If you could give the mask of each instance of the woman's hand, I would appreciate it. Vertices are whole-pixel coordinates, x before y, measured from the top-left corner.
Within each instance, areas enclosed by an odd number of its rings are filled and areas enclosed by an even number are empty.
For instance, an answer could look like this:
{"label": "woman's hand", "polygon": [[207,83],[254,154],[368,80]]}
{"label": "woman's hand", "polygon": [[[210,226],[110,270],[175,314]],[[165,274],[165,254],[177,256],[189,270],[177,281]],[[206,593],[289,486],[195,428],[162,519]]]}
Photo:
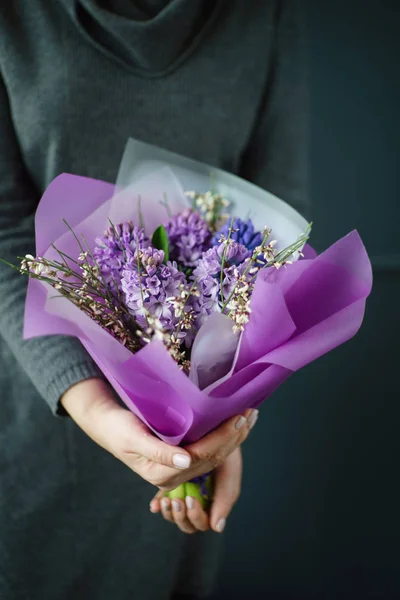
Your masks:
{"label": "woman's hand", "polygon": [[214,431],[195,443],[182,448],[171,446],[158,439],[135,415],[117,404],[110,386],[101,379],[93,378],[81,382],[71,387],[61,398],[61,403],[71,417],[95,442],[108,451],[148,482],[164,491],[169,491],[197,476],[207,473],[225,462],[226,458],[234,452],[244,441],[248,435],[252,417],[257,412],[250,410],[227,421]]}
{"label": "woman's hand", "polygon": [[163,492],[159,492],[152,501],[150,505],[151,512],[156,513],[161,511],[164,518],[168,521],[175,524],[185,533],[191,534],[200,531],[211,529],[220,534],[224,529],[227,518],[239,497],[242,477],[242,460],[241,449],[237,448],[234,452],[230,454],[220,466],[216,468],[213,474],[214,478],[214,493],[213,500],[209,514],[202,509],[200,502],[196,499],[188,496],[186,500],[163,498]]}

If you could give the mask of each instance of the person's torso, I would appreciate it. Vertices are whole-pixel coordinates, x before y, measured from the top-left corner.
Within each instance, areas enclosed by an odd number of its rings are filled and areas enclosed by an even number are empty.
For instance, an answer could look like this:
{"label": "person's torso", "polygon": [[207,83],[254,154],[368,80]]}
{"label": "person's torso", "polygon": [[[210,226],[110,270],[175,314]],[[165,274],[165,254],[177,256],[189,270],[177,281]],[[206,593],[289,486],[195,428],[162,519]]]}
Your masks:
{"label": "person's torso", "polygon": [[223,7],[200,41],[178,65],[165,75],[144,77],[127,68],[80,31],[62,5],[35,0],[29,8],[0,22],[0,66],[8,93],[16,131],[24,161],[40,193],[59,172],[68,172],[114,181],[127,137],[133,137],[235,172],[239,172],[241,157],[251,137],[263,97],[272,59],[275,2],[267,2],[251,11],[245,2],[237,1]]}

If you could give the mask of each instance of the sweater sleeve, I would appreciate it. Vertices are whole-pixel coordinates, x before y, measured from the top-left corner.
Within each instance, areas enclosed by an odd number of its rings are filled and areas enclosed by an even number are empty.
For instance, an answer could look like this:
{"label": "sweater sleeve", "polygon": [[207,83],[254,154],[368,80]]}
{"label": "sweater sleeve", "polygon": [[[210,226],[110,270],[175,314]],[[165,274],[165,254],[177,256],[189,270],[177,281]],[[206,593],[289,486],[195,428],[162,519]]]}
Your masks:
{"label": "sweater sleeve", "polygon": [[267,75],[265,88],[258,114],[249,143],[243,155],[240,175],[269,191],[289,203],[306,217],[309,210],[308,175],[309,145],[308,117],[309,113],[309,101],[307,52],[304,17],[301,13],[301,3],[291,0],[280,0],[277,4],[272,52],[272,60]]}
{"label": "sweater sleeve", "polygon": [[[22,333],[27,282],[27,278],[0,262],[0,334],[36,388],[55,414],[65,414],[59,402],[61,395],[72,385],[88,378],[101,375],[97,367],[76,338],[64,336],[50,336],[24,341]],[[34,253],[35,244],[34,231],[34,215],[40,194],[32,182],[24,165],[14,129],[6,88],[0,76],[0,257],[15,264],[17,256]]]}

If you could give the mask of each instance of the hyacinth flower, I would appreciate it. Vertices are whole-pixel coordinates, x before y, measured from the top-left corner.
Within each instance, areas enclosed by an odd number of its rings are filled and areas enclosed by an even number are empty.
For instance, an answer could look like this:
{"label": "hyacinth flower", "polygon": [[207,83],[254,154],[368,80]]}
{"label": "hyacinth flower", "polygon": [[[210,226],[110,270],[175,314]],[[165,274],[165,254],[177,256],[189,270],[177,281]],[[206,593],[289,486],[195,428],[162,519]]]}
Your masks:
{"label": "hyacinth flower", "polygon": [[104,232],[104,235],[96,238],[93,253],[94,259],[99,267],[106,282],[113,288],[120,283],[123,268],[129,258],[133,258],[138,248],[142,250],[146,248],[150,245],[150,239],[144,234],[144,229],[135,225],[131,221],[127,223],[112,225]]}
{"label": "hyacinth flower", "polygon": [[211,237],[211,232],[208,225],[199,212],[187,208],[180,213],[172,216],[168,221],[165,226],[168,236],[171,258],[186,267],[195,267],[203,252],[209,248]]}
{"label": "hyacinth flower", "polygon": [[235,218],[232,223],[226,222],[222,228],[213,235],[212,240],[212,246],[219,245],[222,236],[227,238],[231,229],[230,239],[246,247],[250,251],[252,251],[261,244],[263,237],[261,231],[256,231],[253,223],[250,218],[243,220],[239,218]]}

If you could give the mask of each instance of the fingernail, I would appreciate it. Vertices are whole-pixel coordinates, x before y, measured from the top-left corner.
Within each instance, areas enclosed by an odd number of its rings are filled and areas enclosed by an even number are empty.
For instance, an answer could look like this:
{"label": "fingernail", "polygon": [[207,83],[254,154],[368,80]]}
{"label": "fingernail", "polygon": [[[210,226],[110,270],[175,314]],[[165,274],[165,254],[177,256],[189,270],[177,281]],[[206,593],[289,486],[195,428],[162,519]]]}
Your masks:
{"label": "fingernail", "polygon": [[224,529],[226,524],[226,520],[225,518],[222,518],[217,522],[216,529],[221,534]]}
{"label": "fingernail", "polygon": [[163,499],[162,501],[162,505],[165,510],[168,511],[170,510],[170,504],[168,500],[169,499]]}
{"label": "fingernail", "polygon": [[173,509],[178,512],[180,512],[182,507],[181,508],[181,504],[178,500],[174,499],[175,500],[172,500]]}
{"label": "fingernail", "polygon": [[248,418],[248,420],[249,428],[252,429],[256,423],[258,418],[258,414],[259,412],[258,410],[254,410],[250,415]]}
{"label": "fingernail", "polygon": [[192,497],[188,496],[187,496],[185,500],[187,508],[190,509],[192,509],[194,506],[194,499]]}
{"label": "fingernail", "polygon": [[174,466],[181,469],[185,469],[189,468],[191,463],[191,459],[190,456],[181,454],[175,454],[173,457],[173,462]]}
{"label": "fingernail", "polygon": [[155,504],[152,502],[149,507],[151,512],[155,512],[156,508]]}
{"label": "fingernail", "polygon": [[245,417],[244,416],[240,416],[237,420],[235,426],[237,430],[238,430],[243,427],[243,426],[246,422],[247,421]]}

